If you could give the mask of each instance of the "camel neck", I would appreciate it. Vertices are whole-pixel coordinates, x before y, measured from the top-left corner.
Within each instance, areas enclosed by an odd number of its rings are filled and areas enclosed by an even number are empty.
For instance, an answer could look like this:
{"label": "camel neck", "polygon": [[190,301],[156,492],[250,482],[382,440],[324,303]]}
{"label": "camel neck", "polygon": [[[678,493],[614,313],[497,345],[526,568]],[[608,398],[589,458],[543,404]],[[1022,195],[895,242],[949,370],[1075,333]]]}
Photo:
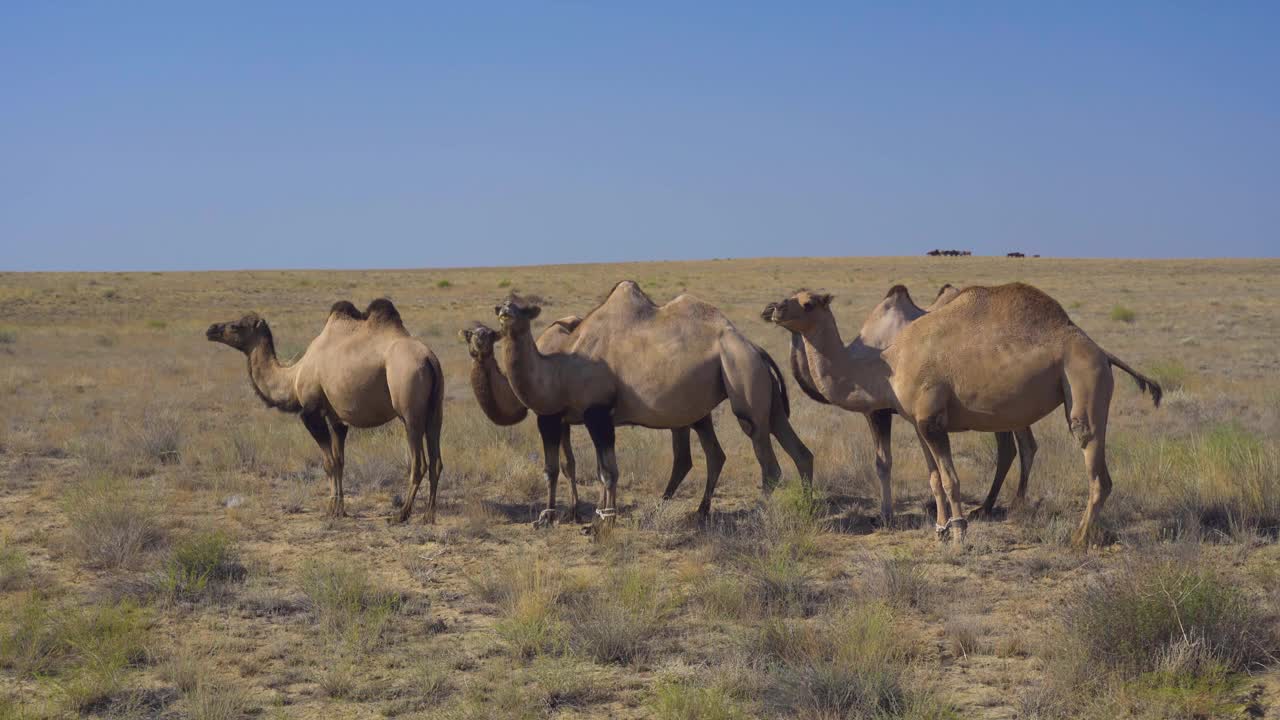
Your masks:
{"label": "camel neck", "polygon": [[272,338],[268,335],[262,339],[247,353],[249,373],[252,385],[256,393],[267,405],[284,411],[295,412],[299,410],[300,406],[294,385],[295,368],[282,366],[278,361]]}
{"label": "camel neck", "polygon": [[564,411],[563,404],[558,401],[559,393],[558,376],[554,369],[552,360],[538,350],[529,328],[508,334],[507,341],[502,343],[502,351],[499,357],[499,367],[509,383],[512,391],[521,404],[540,415],[555,414]]}
{"label": "camel neck", "polygon": [[501,426],[513,425],[523,420],[529,412],[515,395],[507,378],[501,372],[494,356],[487,356],[482,359],[473,359],[470,380],[475,397],[482,410],[491,421]]}
{"label": "camel neck", "polygon": [[810,372],[817,389],[833,404],[852,411],[867,412],[893,406],[891,387],[889,381],[891,370],[877,349],[864,347],[851,348],[845,347],[833,315],[828,310],[815,325],[803,334]]}

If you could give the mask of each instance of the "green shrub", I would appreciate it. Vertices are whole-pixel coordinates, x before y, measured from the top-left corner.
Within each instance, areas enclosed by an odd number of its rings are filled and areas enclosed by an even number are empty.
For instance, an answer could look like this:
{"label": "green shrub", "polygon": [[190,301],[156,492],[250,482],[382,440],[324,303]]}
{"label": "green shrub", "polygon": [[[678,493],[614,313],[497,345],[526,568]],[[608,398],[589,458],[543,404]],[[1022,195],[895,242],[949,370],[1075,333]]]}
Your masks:
{"label": "green shrub", "polygon": [[1257,607],[1233,585],[1206,567],[1174,560],[1162,560],[1135,566],[1100,580],[1067,606],[1064,622],[1066,635],[1071,642],[1079,643],[1085,657],[1098,669],[1106,669],[1128,678],[1160,670],[1162,661],[1182,644],[1197,647],[1201,659],[1219,663],[1230,671],[1243,671],[1265,664],[1276,647],[1273,626]]}
{"label": "green shrub", "polygon": [[1174,359],[1169,359],[1150,364],[1147,368],[1149,376],[1156,380],[1167,393],[1183,389],[1191,374],[1181,361]]}
{"label": "green shrub", "polygon": [[500,288],[506,288],[512,286],[512,281],[508,279],[503,279],[499,281],[498,286]]}
{"label": "green shrub", "polygon": [[25,585],[30,577],[30,568],[26,556],[16,547],[10,545],[6,542],[0,540],[0,592],[17,589]]}
{"label": "green shrub", "polygon": [[757,633],[748,652],[763,665],[767,673],[766,702],[779,714],[822,718],[945,717],[948,709],[936,705],[926,694],[910,690],[906,674],[906,648],[893,626],[890,611],[881,604],[851,606],[841,615],[822,623],[775,620],[767,621]]}
{"label": "green shrub", "polygon": [[563,588],[563,579],[556,568],[535,559],[531,564],[520,566],[509,572],[493,574],[485,581],[473,584],[483,599],[500,607],[502,618],[497,625],[497,631],[517,655],[525,658],[563,650],[567,630],[558,605]]}
{"label": "green shrub", "polygon": [[670,608],[670,600],[662,594],[656,572],[625,566],[611,572],[601,587],[596,588],[569,602],[567,618],[572,630],[569,635],[569,646],[576,652],[602,663],[632,663],[647,657],[653,641],[661,632],[663,621]]}
{"label": "green shrub", "polygon": [[441,279],[436,284],[437,288],[442,289],[446,289],[451,287],[452,283],[446,279]]}
{"label": "green shrub", "polygon": [[79,712],[113,697],[124,686],[126,671],[146,660],[147,622],[145,613],[129,603],[81,608],[54,607],[44,597],[31,593],[6,602],[0,610],[0,665],[25,678],[48,678],[61,695],[66,707]]}
{"label": "green shrub", "polygon": [[740,706],[727,692],[720,688],[687,682],[664,682],[658,685],[652,705],[656,717],[662,720],[736,720],[748,717]]}
{"label": "green shrub", "polygon": [[1110,312],[1110,317],[1113,321],[1117,321],[1127,323],[1132,323],[1136,318],[1135,312],[1131,309],[1122,305],[1114,305]]}
{"label": "green shrub", "polygon": [[302,589],[308,600],[317,622],[329,638],[357,651],[369,650],[377,644],[392,616],[403,607],[404,596],[376,587],[363,567],[343,561],[308,561],[302,569]]}
{"label": "green shrub", "polygon": [[159,591],[171,601],[182,599],[195,600],[220,589],[230,582],[243,580],[246,569],[239,563],[231,538],[219,531],[198,532],[183,539],[174,545],[164,563],[156,581]]}

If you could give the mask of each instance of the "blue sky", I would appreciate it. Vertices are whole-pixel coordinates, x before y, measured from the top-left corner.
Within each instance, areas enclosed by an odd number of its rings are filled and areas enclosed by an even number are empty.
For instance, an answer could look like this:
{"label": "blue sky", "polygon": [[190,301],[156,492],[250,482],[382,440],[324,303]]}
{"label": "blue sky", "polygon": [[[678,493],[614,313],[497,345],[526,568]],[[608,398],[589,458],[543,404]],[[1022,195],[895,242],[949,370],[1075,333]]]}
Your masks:
{"label": "blue sky", "polygon": [[936,246],[1068,256],[1277,256],[1280,241],[1280,3],[686,3],[255,3],[29,3],[0,7],[0,270],[422,267],[790,255],[916,255]]}

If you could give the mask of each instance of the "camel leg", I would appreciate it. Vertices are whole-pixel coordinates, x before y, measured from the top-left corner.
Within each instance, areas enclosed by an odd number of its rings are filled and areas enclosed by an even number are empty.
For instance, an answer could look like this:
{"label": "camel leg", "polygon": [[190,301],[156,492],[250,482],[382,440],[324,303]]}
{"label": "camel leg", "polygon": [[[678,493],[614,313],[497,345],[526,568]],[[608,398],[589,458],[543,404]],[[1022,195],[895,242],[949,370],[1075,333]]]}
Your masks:
{"label": "camel leg", "polygon": [[796,434],[788,418],[781,408],[775,406],[772,412],[770,422],[770,431],[793,462],[796,467],[802,483],[805,488],[811,488],[813,475],[813,454]]}
{"label": "camel leg", "polygon": [[334,461],[330,431],[323,414],[316,412],[303,412],[301,418],[305,427],[319,446],[323,456],[323,463],[326,474],[330,482],[331,490],[326,512],[329,516],[340,517],[341,506],[338,500],[338,488],[334,471]]}
{"label": "camel leg", "polygon": [[703,499],[699,505],[698,514],[704,521],[709,515],[712,500],[726,457],[715,433],[713,422],[711,416],[707,415],[695,423],[693,427],[697,434],[706,459],[707,467],[707,476]]}
{"label": "camel leg", "polygon": [[1026,502],[1026,493],[1029,483],[1033,463],[1038,447],[1030,426],[1015,432],[1015,439],[1017,447],[1017,453],[1020,465],[1020,475],[1015,497],[1011,505],[1014,508],[1022,508]]}
{"label": "camel leg", "polygon": [[538,415],[537,419],[538,429],[543,442],[544,458],[544,476],[548,489],[547,507],[534,522],[534,528],[546,528],[552,526],[556,519],[556,488],[559,472],[559,457],[562,433],[564,428],[563,415]]}
{"label": "camel leg", "polygon": [[570,521],[576,524],[579,520],[578,509],[578,494],[576,484],[576,459],[572,448],[571,427],[568,423],[563,423],[560,445],[563,456],[563,471],[570,483]]}
{"label": "camel leg", "polygon": [[438,487],[443,468],[441,452],[441,437],[443,421],[441,407],[433,417],[429,418],[425,435],[427,454],[427,468],[429,483],[429,491],[428,506],[424,522],[434,524],[435,520]]}
{"label": "camel leg", "polygon": [[953,526],[956,530],[951,536],[953,542],[963,542],[967,526],[960,499],[959,479],[953,463],[949,438],[943,423],[935,419],[926,421],[922,436],[936,460],[940,471],[942,488],[950,513],[950,517],[945,524],[940,522],[937,529],[940,534],[946,534]]}
{"label": "camel leg", "polygon": [[615,452],[616,435],[610,408],[602,406],[589,407],[584,414],[584,420],[596,449],[598,470],[604,489],[603,508],[597,508],[597,513],[603,525],[610,526],[614,523],[617,512],[616,488],[619,475]]}
{"label": "camel leg", "polygon": [[884,527],[890,526],[893,516],[893,494],[891,484],[892,458],[891,437],[893,412],[889,410],[878,410],[865,415],[871,434],[875,451],[875,470],[880,484],[881,496],[881,520]]}
{"label": "camel leg", "polygon": [[422,473],[424,473],[424,457],[422,457],[422,430],[408,423],[404,423],[404,441],[408,442],[408,488],[404,496],[404,502],[397,518],[400,524],[408,520],[413,513],[413,501],[417,500],[417,488],[422,487]]}
{"label": "camel leg", "polygon": [[1090,484],[1090,498],[1079,527],[1073,537],[1073,544],[1084,548],[1090,540],[1095,520],[1110,493],[1112,485],[1105,454],[1105,439],[1109,408],[1114,383],[1109,366],[1104,364],[1100,367],[1087,367],[1073,373],[1073,368],[1067,367],[1066,409],[1071,432],[1081,447]]}
{"label": "camel leg", "polygon": [[332,433],[332,442],[333,470],[337,492],[338,516],[345,516],[344,489],[343,483],[345,462],[345,444],[349,428],[346,424],[334,417],[328,418]]}
{"label": "camel leg", "polygon": [[995,474],[987,496],[981,506],[970,513],[970,519],[986,519],[992,516],[1005,478],[1017,452],[1012,432],[996,432],[995,436],[997,444],[997,454]]}
{"label": "camel leg", "polygon": [[671,499],[693,466],[691,454],[690,427],[671,429],[671,438],[673,459],[670,478],[662,496],[663,500]]}
{"label": "camel leg", "polygon": [[939,541],[946,537],[946,529],[951,518],[949,506],[943,487],[937,459],[925,439],[921,431],[917,428],[917,435],[926,463],[929,474],[930,489],[935,501],[935,510],[936,516],[935,525]]}

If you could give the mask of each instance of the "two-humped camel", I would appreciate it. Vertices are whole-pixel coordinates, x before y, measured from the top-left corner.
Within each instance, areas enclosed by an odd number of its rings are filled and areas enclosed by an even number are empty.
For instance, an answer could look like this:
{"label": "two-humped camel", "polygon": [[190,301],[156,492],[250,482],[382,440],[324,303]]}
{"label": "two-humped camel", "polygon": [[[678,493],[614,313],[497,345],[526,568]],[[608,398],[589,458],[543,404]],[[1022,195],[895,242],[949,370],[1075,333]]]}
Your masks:
{"label": "two-humped camel", "polygon": [[[795,463],[804,483],[812,479],[812,454],[791,429],[784,379],[769,355],[748,340],[718,309],[686,294],[662,306],[654,304],[635,282],[627,281],[617,284],[604,302],[585,317],[563,352],[543,354],[533,340],[530,323],[541,310],[514,297],[495,307],[504,338],[497,362],[519,401],[538,416],[552,493],[557,472],[559,436],[563,422],[585,423],[594,443],[605,496],[598,514],[608,522],[616,515],[618,469],[614,452],[614,429],[617,424],[669,429],[689,426],[708,416],[726,398],[752,444],[762,470],[762,486],[767,493],[777,484],[781,473],[769,437],[774,435]],[[715,484],[711,477],[699,512],[706,516]]]}
{"label": "two-humped camel", "polygon": [[[460,331],[460,337],[467,345],[472,360],[470,383],[478,404],[489,419],[499,426],[509,426],[524,421],[529,410],[519,401],[494,357],[494,345],[500,337],[498,332],[477,322],[473,327]],[[715,434],[712,420],[709,414],[694,424],[706,459],[708,481],[701,507],[709,512],[711,494],[726,458]],[[671,429],[673,454],[672,473],[662,498],[670,499],[693,466],[689,427]],[[578,316],[568,316],[554,321],[537,337],[536,346],[544,355],[560,352],[565,348],[582,319]],[[572,522],[578,522],[578,497],[576,483],[576,462],[572,447],[570,423],[566,422],[562,426],[560,446],[563,457],[563,470],[570,483],[570,517]],[[555,497],[551,469],[548,465],[544,470],[544,480],[548,483],[549,507],[542,512],[534,523],[534,527],[549,527],[555,520]]]}
{"label": "two-humped camel", "polygon": [[1026,428],[1064,404],[1070,431],[1081,446],[1090,483],[1090,498],[1073,541],[1081,546],[1088,541],[1095,519],[1112,487],[1105,459],[1106,426],[1114,382],[1110,370],[1113,365],[1132,375],[1158,406],[1162,388],[1096,344],[1068,316],[1058,303],[1037,288],[1016,283],[993,287],[968,287],[944,306],[906,326],[887,350],[846,348],[829,307],[832,296],[802,290],[771,307],[770,320],[803,336],[812,379],[822,396],[840,406],[891,407],[911,423],[939,466],[941,478],[931,486],[937,505],[936,529],[941,537],[954,527],[953,539],[962,540],[967,523],[962,513],[958,479],[951,456],[948,433],[966,431],[1000,432]]}
{"label": "two-humped camel", "polygon": [[278,361],[270,328],[266,321],[253,312],[236,321],[210,325],[206,339],[228,345],[246,354],[251,385],[263,403],[285,412],[298,414],[320,448],[331,488],[327,512],[334,517],[345,516],[343,485],[345,442],[349,427],[373,428],[399,417],[404,426],[411,459],[408,494],[399,514],[399,521],[408,520],[424,472],[429,473],[429,498],[425,522],[434,522],[438,481],[442,469],[440,442],[443,414],[444,380],[439,360],[423,342],[410,336],[393,304],[387,299],[374,300],[363,314],[347,301],[337,302],[331,309],[325,326],[298,361],[286,367]]}
{"label": "two-humped camel", "polygon": [[[858,334],[846,349],[853,353],[859,348],[885,349],[890,346],[901,330],[927,312],[916,305],[904,285],[894,285],[868,315]],[[841,408],[862,414],[866,420],[872,437],[875,454],[875,468],[881,491],[881,520],[886,526],[892,521],[893,507],[891,476],[893,459],[891,442],[893,409],[852,405],[846,402]],[[989,517],[992,513],[1004,479],[1016,454],[1022,458],[1020,481],[1016,504],[1023,502],[1036,445],[1030,428],[1023,428],[1016,433],[1008,432],[997,433],[997,463],[991,490],[983,504],[971,513],[971,517]],[[793,331],[791,335],[790,364],[794,378],[805,394],[821,404],[831,404],[815,386],[809,367],[802,335]],[[922,445],[932,485],[940,476],[931,453]],[[946,284],[930,309],[935,309],[949,302],[956,294],[946,292],[953,287]],[[765,320],[771,320],[773,304],[765,306],[762,316]]]}

